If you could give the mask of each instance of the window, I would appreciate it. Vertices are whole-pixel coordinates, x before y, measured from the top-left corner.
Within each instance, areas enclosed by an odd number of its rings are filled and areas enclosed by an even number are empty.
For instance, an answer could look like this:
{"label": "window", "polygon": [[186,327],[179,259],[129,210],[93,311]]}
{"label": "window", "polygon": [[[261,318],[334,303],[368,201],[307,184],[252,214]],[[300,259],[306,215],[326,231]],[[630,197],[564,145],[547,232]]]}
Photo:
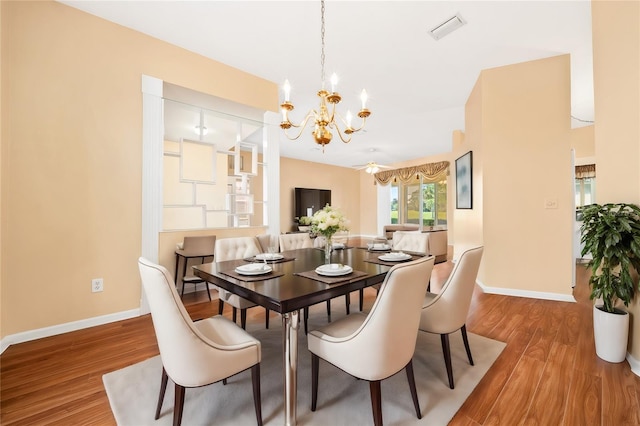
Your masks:
{"label": "window", "polygon": [[582,207],[591,204],[595,203],[595,188],[596,168],[596,164],[587,164],[585,165],[581,165],[575,166],[575,204],[576,208]]}
{"label": "window", "polygon": [[575,203],[576,207],[580,207],[595,203],[595,178],[583,178],[581,179],[575,179]]}
{"label": "window", "polygon": [[407,184],[401,183],[391,183],[391,223],[405,223],[420,224],[425,227],[430,226],[447,225],[447,188],[446,179],[436,183],[425,183],[421,177]]}

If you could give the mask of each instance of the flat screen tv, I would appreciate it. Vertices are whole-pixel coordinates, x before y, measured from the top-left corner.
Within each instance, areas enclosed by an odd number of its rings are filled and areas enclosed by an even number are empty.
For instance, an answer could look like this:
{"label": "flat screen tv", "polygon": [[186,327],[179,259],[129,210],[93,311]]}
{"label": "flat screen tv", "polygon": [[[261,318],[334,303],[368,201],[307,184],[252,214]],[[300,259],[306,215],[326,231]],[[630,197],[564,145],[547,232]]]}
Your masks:
{"label": "flat screen tv", "polygon": [[302,216],[311,216],[326,205],[331,203],[331,190],[322,189],[300,188],[294,188],[294,217],[298,218]]}

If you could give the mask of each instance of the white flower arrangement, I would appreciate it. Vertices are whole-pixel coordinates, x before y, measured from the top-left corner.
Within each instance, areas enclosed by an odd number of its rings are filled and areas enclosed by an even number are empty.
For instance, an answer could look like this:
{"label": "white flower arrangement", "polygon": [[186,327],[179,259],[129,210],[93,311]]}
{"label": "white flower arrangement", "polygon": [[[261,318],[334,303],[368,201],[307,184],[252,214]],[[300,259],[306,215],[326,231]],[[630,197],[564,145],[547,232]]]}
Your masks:
{"label": "white flower arrangement", "polygon": [[348,229],[349,222],[343,214],[338,209],[334,208],[327,204],[324,208],[316,212],[313,216],[311,222],[311,231],[312,233],[321,235],[327,238],[331,238],[337,231],[347,231]]}

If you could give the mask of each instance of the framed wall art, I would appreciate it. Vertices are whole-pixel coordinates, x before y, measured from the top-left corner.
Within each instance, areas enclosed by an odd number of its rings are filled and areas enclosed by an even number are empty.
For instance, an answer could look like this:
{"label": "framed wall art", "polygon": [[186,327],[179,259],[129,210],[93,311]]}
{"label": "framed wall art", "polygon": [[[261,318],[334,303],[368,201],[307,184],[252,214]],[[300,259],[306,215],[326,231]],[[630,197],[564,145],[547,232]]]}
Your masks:
{"label": "framed wall art", "polygon": [[472,209],[472,151],[470,151],[455,160],[456,182],[456,209]]}

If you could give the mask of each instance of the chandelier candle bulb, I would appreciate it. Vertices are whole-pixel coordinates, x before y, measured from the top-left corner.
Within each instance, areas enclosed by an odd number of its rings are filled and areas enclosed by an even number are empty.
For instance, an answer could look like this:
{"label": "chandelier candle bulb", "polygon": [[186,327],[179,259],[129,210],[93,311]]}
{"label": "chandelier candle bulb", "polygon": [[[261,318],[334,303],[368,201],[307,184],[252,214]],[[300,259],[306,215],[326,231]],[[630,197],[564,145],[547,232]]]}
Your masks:
{"label": "chandelier candle bulb", "polygon": [[290,94],[291,88],[288,79],[286,80],[285,81],[283,86],[285,102],[289,102],[290,100]]}
{"label": "chandelier candle bulb", "polygon": [[[302,135],[307,125],[311,123],[314,128],[312,134],[316,143],[322,146],[322,150],[324,154],[324,147],[331,142],[333,134],[330,129],[336,132],[343,143],[350,143],[352,134],[363,129],[367,119],[372,113],[366,108],[367,96],[365,89],[361,93],[362,108],[357,114],[362,120],[360,127],[353,128],[351,123],[352,115],[348,112],[347,122],[336,110],[336,105],[341,102],[341,96],[336,90],[338,79],[337,74],[333,73],[330,80],[331,84],[331,94],[325,88],[325,37],[325,12],[325,1],[321,0],[321,89],[316,93],[320,99],[320,107],[318,111],[311,109],[299,124],[292,122],[288,114],[294,107],[290,100],[290,86],[287,79],[283,85],[284,101],[280,106],[282,111],[282,121],[279,126],[284,130],[285,136],[291,140],[296,140]],[[293,127],[299,129],[295,135],[291,135],[286,131]],[[336,117],[347,126],[342,132],[339,126]]]}

